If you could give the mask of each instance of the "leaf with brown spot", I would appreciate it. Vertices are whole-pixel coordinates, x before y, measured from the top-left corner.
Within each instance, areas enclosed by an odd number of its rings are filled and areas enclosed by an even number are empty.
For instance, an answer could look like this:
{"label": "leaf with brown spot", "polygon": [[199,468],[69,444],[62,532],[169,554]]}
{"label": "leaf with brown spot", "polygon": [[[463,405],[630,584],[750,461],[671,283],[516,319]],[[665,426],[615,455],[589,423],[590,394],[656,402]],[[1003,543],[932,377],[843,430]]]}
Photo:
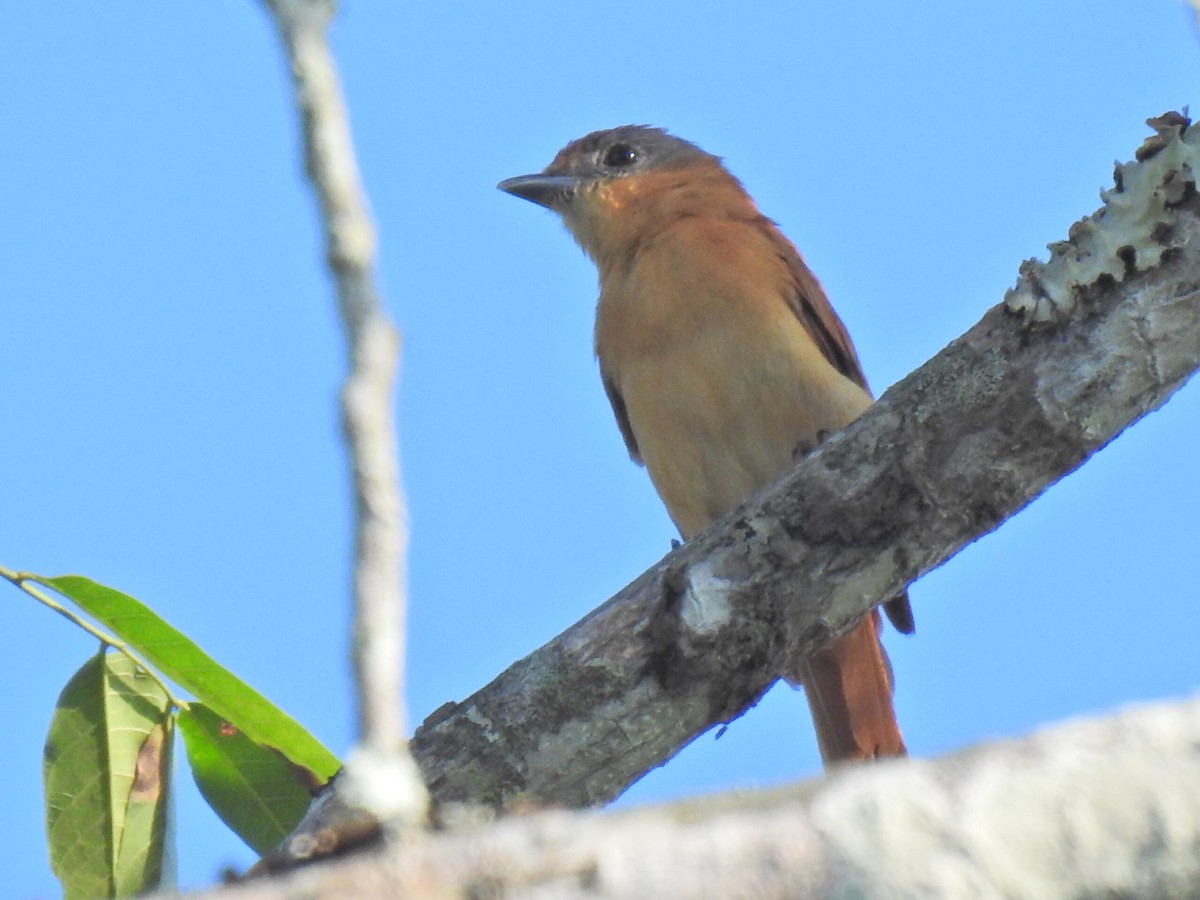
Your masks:
{"label": "leaf with brown spot", "polygon": [[179,723],[187,756],[198,788],[219,817],[260,855],[273,847],[294,829],[308,808],[311,788],[324,782],[317,774],[291,762],[276,749],[256,742],[238,729],[229,727],[220,715],[202,703],[196,702],[180,713]]}
{"label": "leaf with brown spot", "polygon": [[159,685],[124,655],[101,651],[84,664],[63,690],[53,715],[46,743],[43,768],[47,828],[52,868],[62,884],[65,897],[128,896],[157,888],[172,880],[170,863],[169,788],[171,718],[167,699]]}

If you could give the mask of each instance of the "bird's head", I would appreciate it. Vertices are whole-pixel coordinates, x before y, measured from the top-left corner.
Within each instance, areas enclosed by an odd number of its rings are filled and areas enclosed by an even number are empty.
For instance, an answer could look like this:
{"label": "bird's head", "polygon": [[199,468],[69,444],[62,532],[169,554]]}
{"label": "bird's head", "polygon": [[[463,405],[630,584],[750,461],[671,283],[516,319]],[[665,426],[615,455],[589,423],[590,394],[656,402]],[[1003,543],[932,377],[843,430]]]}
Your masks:
{"label": "bird's head", "polygon": [[541,173],[507,178],[496,186],[501,190],[557,212],[577,241],[598,263],[607,250],[633,240],[666,217],[702,200],[698,186],[714,176],[741,189],[723,167],[719,158],[657,127],[628,125],[594,132],[567,144]]}

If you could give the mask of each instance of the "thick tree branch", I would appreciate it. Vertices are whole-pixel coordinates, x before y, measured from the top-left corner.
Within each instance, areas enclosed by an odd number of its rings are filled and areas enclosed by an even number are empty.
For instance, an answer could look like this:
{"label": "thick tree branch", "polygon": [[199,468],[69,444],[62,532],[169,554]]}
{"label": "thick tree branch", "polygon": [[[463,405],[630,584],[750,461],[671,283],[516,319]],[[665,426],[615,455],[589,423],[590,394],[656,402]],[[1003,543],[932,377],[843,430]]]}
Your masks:
{"label": "thick tree branch", "polygon": [[[460,704],[447,704],[420,727],[410,743],[435,799],[502,806],[518,803],[583,806],[605,803],[711,726],[738,716],[797,660],[851,627],[866,611],[1001,523],[1143,415],[1162,404],[1200,365],[1200,203],[1193,173],[1200,168],[1200,139],[1166,116],[1154,121],[1159,133],[1139,150],[1139,163],[1118,168],[1118,188],[1105,193],[1106,207],[1071,228],[1070,240],[1053,245],[1049,263],[1026,262],[1016,287],[972,329],[889,391],[867,413],[800,463],[788,476],[667,557],[585,618]],[[346,815],[335,793],[319,798],[296,837],[263,860],[270,867],[331,851],[373,832],[371,821]],[[875,798],[876,813],[893,801]]]}
{"label": "thick tree branch", "polygon": [[[582,807],[605,802],[709,728],[739,715],[797,660],[851,627],[863,613],[1006,519],[1143,415],[1162,404],[1200,365],[1200,205],[1193,173],[1200,167],[1200,140],[1175,116],[1151,121],[1158,133],[1138,151],[1139,163],[1122,166],[1101,210],[1072,227],[1068,241],[1053,244],[1049,263],[1026,262],[1016,287],[972,329],[888,392],[859,420],[800,463],[786,478],[671,554],[595,611],[460,704],[446,704],[419,728],[411,744],[435,799],[504,806],[518,801]],[[294,837],[263,860],[269,868],[328,852],[373,834],[375,825],[331,792],[319,799]]]}
{"label": "thick tree branch", "polygon": [[419,728],[411,744],[435,798],[502,805],[520,797],[572,807],[604,803],[708,728],[742,714],[795,661],[849,628],[864,612],[1003,522],[1138,418],[1162,404],[1200,364],[1200,211],[1193,172],[1200,168],[1195,129],[1182,140],[1175,120],[1156,120],[1159,133],[1138,154],[1143,161],[1123,166],[1102,210],[1071,229],[1070,240],[1054,245],[1050,264],[1026,264],[1016,289],[967,333],[893,388],[853,425],[828,441],[778,484],[671,554],[594,612],[460,704],[443,707]]}
{"label": "thick tree branch", "polygon": [[488,828],[456,828],[387,849],[213,894],[229,900],[270,900],[277,897],[717,897],[1193,897],[1200,873],[1200,697],[1180,704],[1143,707],[1108,718],[1066,723],[1027,738],[966,750],[934,761],[903,760],[846,769],[818,781],[773,791],[698,798],[670,805],[608,814],[556,812],[510,817]]}

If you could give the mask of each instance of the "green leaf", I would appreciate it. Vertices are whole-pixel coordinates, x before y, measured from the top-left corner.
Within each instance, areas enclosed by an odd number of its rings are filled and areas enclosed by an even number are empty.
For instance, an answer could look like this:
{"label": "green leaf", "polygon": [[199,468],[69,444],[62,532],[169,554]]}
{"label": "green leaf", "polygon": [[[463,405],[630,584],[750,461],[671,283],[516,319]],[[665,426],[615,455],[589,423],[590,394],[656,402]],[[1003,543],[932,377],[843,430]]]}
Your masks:
{"label": "green leaf", "polygon": [[51,722],[44,753],[43,778],[51,868],[62,884],[65,897],[111,897],[114,892],[112,878],[113,846],[107,778],[107,743],[105,739],[103,688],[105,676],[104,653],[100,652],[77,671],[60,694]]}
{"label": "green leaf", "polygon": [[316,774],[321,781],[328,781],[340,766],[338,759],[303,727],[210,657],[192,641],[136,599],[84,577],[70,575],[36,580],[67,597],[126,642],[149,663],[260,744],[276,748],[295,764]]}
{"label": "green leaf", "polygon": [[[111,653],[107,655],[109,672],[109,759],[113,772],[113,818],[122,824],[116,837],[116,860],[113,873],[117,896],[133,896],[154,888],[175,886],[173,843],[169,827],[172,796],[170,789],[170,761],[174,728],[167,698],[161,687],[124,654]],[[137,714],[144,711],[143,697],[154,702],[155,718],[138,719]]]}
{"label": "green leaf", "polygon": [[161,886],[164,879],[163,861],[168,855],[170,717],[167,698],[159,685],[124,655],[100,651],[73,676],[61,694],[52,719],[44,754],[44,778],[47,827],[52,869],[61,881],[66,898],[131,896]]}
{"label": "green leaf", "polygon": [[201,793],[223,821],[261,856],[293,831],[311,802],[310,788],[314,786],[312,774],[298,769],[276,750],[257,743],[202,703],[193,703],[179,714],[179,725],[193,776]]}

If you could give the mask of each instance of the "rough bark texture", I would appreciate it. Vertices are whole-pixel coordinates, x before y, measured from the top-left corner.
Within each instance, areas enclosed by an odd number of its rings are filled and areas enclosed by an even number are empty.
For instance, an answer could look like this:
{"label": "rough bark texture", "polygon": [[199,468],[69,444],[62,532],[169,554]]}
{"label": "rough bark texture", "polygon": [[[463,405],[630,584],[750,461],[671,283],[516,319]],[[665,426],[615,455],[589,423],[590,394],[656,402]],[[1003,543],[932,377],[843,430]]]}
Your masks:
{"label": "rough bark texture", "polygon": [[809,897],[1196,897],[1200,869],[1200,697],[1183,703],[1134,709],[1112,718],[1068,723],[1031,737],[963,751],[936,761],[903,760],[847,769],[819,781],[779,790],[696,799],[674,805],[610,814],[557,812],[511,817],[488,827],[469,827],[418,836],[380,851],[219,892],[227,900],[267,900],[279,897]]}
{"label": "rough bark texture", "polygon": [[448,704],[419,727],[411,745],[436,799],[502,805],[523,797],[555,805],[586,806],[606,802],[705,730],[740,715],[792,663],[851,627],[864,612],[995,527],[1139,418],[1163,403],[1200,366],[1200,222],[1194,177],[1200,141],[1167,116],[1136,162],[1123,166],[1102,210],[1071,228],[1071,240],[1054,245],[1050,263],[1026,263],[1017,286],[971,330],[889,391],[865,415],[801,462],[787,478],[666,558],[594,612],[460,704]]}

